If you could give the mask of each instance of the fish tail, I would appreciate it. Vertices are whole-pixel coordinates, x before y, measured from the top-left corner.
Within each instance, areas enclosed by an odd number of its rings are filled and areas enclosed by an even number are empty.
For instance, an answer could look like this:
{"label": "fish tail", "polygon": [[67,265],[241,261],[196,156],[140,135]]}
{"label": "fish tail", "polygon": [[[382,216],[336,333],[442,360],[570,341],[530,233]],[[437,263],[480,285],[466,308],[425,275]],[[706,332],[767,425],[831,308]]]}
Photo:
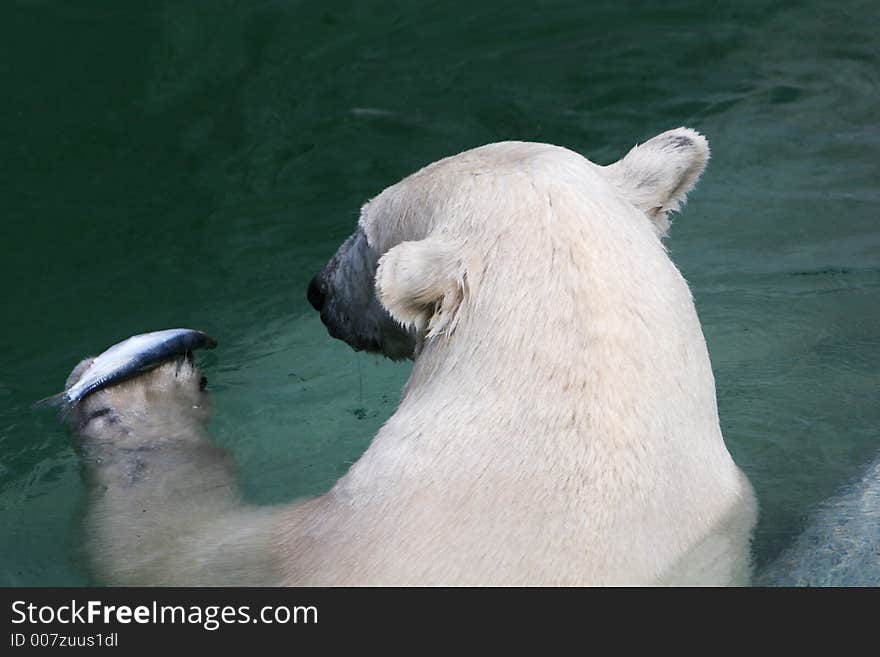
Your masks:
{"label": "fish tail", "polygon": [[32,409],[37,410],[49,407],[59,407],[63,409],[64,407],[68,406],[68,401],[65,395],[65,391],[39,400],[32,404]]}
{"label": "fish tail", "polygon": [[41,410],[45,408],[58,408],[58,421],[62,423],[66,421],[73,407],[73,405],[66,396],[65,392],[62,392],[36,401],[32,405],[32,410]]}

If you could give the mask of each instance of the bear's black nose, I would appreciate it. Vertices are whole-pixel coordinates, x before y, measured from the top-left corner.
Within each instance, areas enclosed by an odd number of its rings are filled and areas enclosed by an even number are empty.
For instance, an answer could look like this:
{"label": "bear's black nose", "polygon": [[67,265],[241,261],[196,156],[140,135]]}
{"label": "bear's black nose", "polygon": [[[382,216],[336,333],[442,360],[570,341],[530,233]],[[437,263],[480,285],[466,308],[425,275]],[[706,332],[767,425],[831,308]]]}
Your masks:
{"label": "bear's black nose", "polygon": [[314,309],[320,312],[325,304],[326,296],[321,286],[320,274],[317,274],[311,281],[308,287],[307,294],[307,299]]}

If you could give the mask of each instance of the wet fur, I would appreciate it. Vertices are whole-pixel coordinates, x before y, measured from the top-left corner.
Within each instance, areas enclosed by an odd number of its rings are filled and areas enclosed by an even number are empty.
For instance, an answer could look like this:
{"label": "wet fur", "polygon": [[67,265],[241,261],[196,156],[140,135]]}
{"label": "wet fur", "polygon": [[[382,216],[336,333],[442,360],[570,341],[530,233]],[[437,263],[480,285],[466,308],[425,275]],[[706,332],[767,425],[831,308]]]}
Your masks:
{"label": "wet fur", "polygon": [[165,367],[91,397],[81,410],[110,409],[84,425],[83,438],[95,483],[90,518],[93,560],[103,580],[121,584],[548,584],[745,584],[751,569],[749,543],[757,512],[753,489],[727,453],[719,427],[711,366],[690,291],[659,240],[668,225],[667,213],[681,204],[709,157],[704,138],[681,128],[651,139],[612,167],[600,167],[560,146],[514,142],[493,144],[437,162],[384,191],[364,207],[356,234],[340,248],[321,278],[327,300],[321,315],[330,333],[358,347],[416,359],[399,406],[361,457],[325,496],[271,508],[248,508],[237,495],[232,465],[204,432],[207,409],[195,369]]}

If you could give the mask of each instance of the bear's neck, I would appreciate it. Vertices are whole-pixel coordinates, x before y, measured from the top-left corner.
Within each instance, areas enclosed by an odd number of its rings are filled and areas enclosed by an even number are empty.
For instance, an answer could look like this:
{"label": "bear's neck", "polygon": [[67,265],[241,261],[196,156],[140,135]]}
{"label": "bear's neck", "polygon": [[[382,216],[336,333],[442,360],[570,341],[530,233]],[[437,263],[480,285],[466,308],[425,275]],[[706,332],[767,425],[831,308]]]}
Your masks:
{"label": "bear's neck", "polygon": [[[718,434],[714,382],[705,343],[687,285],[669,260],[663,271],[667,295],[658,299],[649,286],[617,285],[617,276],[604,281],[604,294],[597,293],[595,284],[589,289],[563,289],[511,314],[510,310],[495,306],[495,300],[509,297],[484,286],[484,306],[468,309],[451,335],[427,340],[414,365],[398,413],[405,417],[429,408],[439,422],[458,426],[464,432],[482,422],[510,424],[510,431],[532,437],[575,432],[585,439],[631,442],[668,441],[671,434],[691,432],[695,421],[704,435]],[[489,316],[505,319],[487,324],[479,319]]]}

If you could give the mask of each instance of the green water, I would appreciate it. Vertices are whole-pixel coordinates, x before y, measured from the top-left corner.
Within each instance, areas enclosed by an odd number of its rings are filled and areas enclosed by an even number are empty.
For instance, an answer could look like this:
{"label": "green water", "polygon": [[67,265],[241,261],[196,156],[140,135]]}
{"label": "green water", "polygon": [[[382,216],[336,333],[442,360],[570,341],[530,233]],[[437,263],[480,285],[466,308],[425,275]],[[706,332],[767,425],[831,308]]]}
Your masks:
{"label": "green water", "polygon": [[77,546],[85,493],[68,436],[50,414],[30,411],[31,401],[58,391],[77,360],[136,332],[182,325],[206,330],[220,339],[220,349],[200,355],[214,395],[213,434],[235,455],[248,499],[270,503],[325,490],[349,467],[393,408],[410,367],[355,353],[329,337],[305,298],[306,284],[353,227],[360,203],[423,164],[467,148],[502,139],[545,141],[568,146],[603,164],[619,157],[633,143],[680,124],[695,127],[709,136],[714,159],[667,244],[692,286],[715,368],[721,418],[728,446],[757,489],[763,511],[755,542],[758,564],[767,563],[798,534],[812,508],[857,474],[880,453],[880,126],[880,5],[875,0],[807,3],[595,2],[233,2],[7,0],[0,5],[0,196],[2,203],[3,320],[0,324],[0,585],[68,585],[88,582]]}

